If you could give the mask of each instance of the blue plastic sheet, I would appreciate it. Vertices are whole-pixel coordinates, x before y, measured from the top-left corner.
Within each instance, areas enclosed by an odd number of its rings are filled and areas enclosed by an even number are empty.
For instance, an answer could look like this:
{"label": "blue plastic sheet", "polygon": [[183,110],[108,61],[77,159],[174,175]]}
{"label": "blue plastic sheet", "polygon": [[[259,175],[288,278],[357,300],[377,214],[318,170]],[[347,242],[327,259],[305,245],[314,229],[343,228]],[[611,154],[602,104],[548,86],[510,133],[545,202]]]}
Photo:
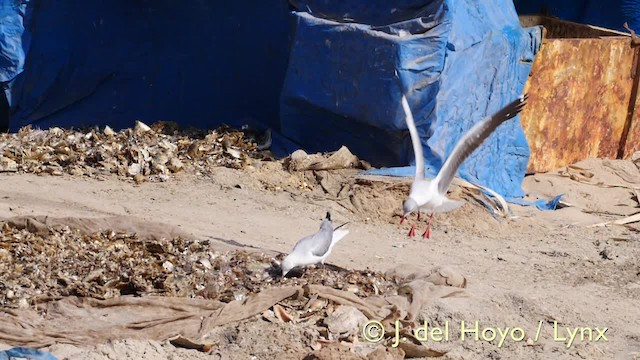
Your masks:
{"label": "blue plastic sheet", "polygon": [[[293,14],[296,24],[292,48],[281,100],[281,127],[283,134],[312,151],[320,151],[344,143],[357,155],[371,161],[373,165],[389,167],[369,172],[380,175],[413,176],[415,163],[411,143],[400,102],[401,95],[406,92],[422,139],[428,176],[438,170],[464,132],[486,116],[495,112],[521,94],[541,41],[540,27],[522,29],[513,4],[510,0],[478,1],[429,0],[367,1],[366,6],[356,1],[307,0],[296,3],[298,11]],[[521,186],[529,158],[529,148],[518,116],[501,126],[460,167],[458,176],[490,188],[506,198],[524,196]]]}
{"label": "blue plastic sheet", "polygon": [[0,75],[11,82],[6,84],[12,111],[8,130],[15,131],[28,124],[41,128],[58,127],[110,126],[116,130],[133,125],[136,119],[149,123],[160,120],[174,121],[185,127],[214,128],[224,123],[249,119],[277,129],[279,112],[278,100],[286,68],[289,49],[289,8],[286,0],[268,0],[240,2],[146,0],[38,1],[0,0],[0,13],[3,17],[0,41]]}
{"label": "blue plastic sheet", "polygon": [[6,83],[14,79],[23,69],[25,58],[25,52],[28,51],[29,43],[29,36],[24,31],[24,24],[23,19],[26,15],[27,7],[27,1],[0,1],[0,83]]}
{"label": "blue plastic sheet", "polygon": [[7,350],[0,351],[0,360],[20,359],[41,360],[59,360],[50,353],[40,350],[22,347],[15,347]]}
{"label": "blue plastic sheet", "polygon": [[564,194],[561,194],[548,201],[542,199],[535,201],[527,201],[521,198],[506,198],[505,201],[516,204],[528,206],[534,206],[540,210],[556,210],[558,204]]}

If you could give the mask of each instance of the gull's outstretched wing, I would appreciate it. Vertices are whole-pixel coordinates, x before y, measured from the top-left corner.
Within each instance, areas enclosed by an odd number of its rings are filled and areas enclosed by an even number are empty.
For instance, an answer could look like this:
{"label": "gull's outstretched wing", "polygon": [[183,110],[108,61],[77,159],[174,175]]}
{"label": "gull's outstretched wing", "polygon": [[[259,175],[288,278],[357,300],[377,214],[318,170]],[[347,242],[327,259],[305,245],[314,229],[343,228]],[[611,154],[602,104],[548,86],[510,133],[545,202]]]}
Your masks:
{"label": "gull's outstretched wing", "polygon": [[422,146],[420,138],[413,118],[412,113],[405,95],[403,95],[401,101],[403,109],[405,113],[406,121],[411,138],[415,157],[416,169],[415,179],[424,179],[424,159]]}
{"label": "gull's outstretched wing", "polygon": [[516,116],[524,107],[528,98],[528,94],[525,94],[509,104],[493,115],[484,119],[471,128],[457,143],[453,151],[443,165],[434,181],[438,183],[438,191],[442,194],[446,194],[447,190],[451,183],[461,163],[500,125],[504,122]]}

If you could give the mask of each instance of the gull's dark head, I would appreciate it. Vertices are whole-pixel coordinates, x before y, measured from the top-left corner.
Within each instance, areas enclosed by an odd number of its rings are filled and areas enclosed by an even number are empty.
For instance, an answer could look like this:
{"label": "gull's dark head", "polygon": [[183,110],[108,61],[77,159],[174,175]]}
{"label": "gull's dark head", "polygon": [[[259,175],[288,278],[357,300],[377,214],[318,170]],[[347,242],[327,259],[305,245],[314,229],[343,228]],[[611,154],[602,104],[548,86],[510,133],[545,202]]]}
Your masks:
{"label": "gull's dark head", "polygon": [[325,217],[322,221],[320,225],[320,230],[333,230],[332,221],[331,216],[329,212],[327,212]]}

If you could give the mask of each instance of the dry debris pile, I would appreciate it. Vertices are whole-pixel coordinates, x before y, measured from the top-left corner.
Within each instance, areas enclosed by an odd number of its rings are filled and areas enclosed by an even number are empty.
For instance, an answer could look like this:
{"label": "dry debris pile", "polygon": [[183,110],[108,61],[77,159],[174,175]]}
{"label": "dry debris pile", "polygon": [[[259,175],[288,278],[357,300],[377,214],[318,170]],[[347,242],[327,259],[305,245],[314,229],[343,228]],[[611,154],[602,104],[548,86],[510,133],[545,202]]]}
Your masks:
{"label": "dry debris pile", "polygon": [[[98,299],[118,298],[122,295],[146,295],[145,306],[159,306],[163,309],[170,309],[180,297],[216,300],[225,304],[219,308],[179,307],[185,311],[212,319],[225,318],[215,327],[246,320],[255,321],[259,318],[278,326],[288,322],[300,329],[310,329],[309,345],[317,357],[328,351],[331,344],[346,346],[363,354],[381,346],[369,359],[390,355],[383,347],[390,344],[395,333],[394,326],[398,320],[402,326],[401,332],[408,340],[392,358],[442,356],[446,351],[434,350],[410,334],[420,315],[420,309],[432,299],[458,296],[466,285],[465,277],[444,268],[437,268],[426,274],[421,268],[403,267],[384,274],[367,271],[355,271],[323,267],[307,268],[302,277],[282,278],[276,258],[239,251],[222,253],[213,251],[208,241],[192,241],[178,237],[168,240],[144,240],[133,233],[99,232],[84,232],[68,226],[48,227],[48,233],[38,232],[4,223],[0,237],[0,306],[43,315],[66,307],[35,306],[55,299],[63,303],[71,296]],[[181,346],[208,351],[214,347],[213,339],[198,338],[202,323],[197,323],[195,333],[186,322],[184,329],[191,335],[177,338]],[[362,326],[370,319],[378,319],[377,344],[361,343]],[[20,316],[12,318],[10,313],[4,320],[12,324],[12,331],[22,332]],[[122,297],[118,306],[135,305],[137,297]],[[72,340],[75,335],[70,330],[66,335]],[[151,332],[163,332],[153,325]],[[177,321],[171,313],[166,320]],[[76,307],[73,298],[67,305]],[[73,310],[64,316],[76,316]],[[170,296],[165,304],[163,296]],[[45,341],[36,337],[33,341]]]}
{"label": "dry debris pile", "polygon": [[244,132],[225,127],[208,132],[200,131],[178,131],[173,123],[158,122],[151,127],[137,121],[135,127],[117,132],[108,127],[101,131],[94,129],[84,131],[53,128],[46,130],[36,130],[29,126],[11,134],[0,134],[0,172],[21,172],[58,175],[65,173],[90,176],[112,174],[133,179],[137,182],[150,181],[166,181],[171,174],[186,170],[203,173],[209,173],[213,167],[223,166],[234,168],[243,168],[251,163],[251,157],[257,157],[262,153],[254,138],[248,138]]}
{"label": "dry debris pile", "polygon": [[104,299],[126,294],[147,294],[214,299],[224,302],[241,299],[266,287],[312,283],[348,290],[361,296],[384,292],[393,285],[381,274],[353,271],[328,271],[324,269],[309,269],[302,278],[282,278],[276,275],[279,269],[273,258],[242,252],[221,253],[210,250],[208,241],[195,241],[178,238],[160,242],[139,239],[135,234],[117,233],[110,231],[85,235],[68,227],[60,228],[50,228],[48,236],[38,235],[25,229],[19,230],[4,224],[0,238],[0,306],[25,307],[40,302],[65,296],[77,296]]}

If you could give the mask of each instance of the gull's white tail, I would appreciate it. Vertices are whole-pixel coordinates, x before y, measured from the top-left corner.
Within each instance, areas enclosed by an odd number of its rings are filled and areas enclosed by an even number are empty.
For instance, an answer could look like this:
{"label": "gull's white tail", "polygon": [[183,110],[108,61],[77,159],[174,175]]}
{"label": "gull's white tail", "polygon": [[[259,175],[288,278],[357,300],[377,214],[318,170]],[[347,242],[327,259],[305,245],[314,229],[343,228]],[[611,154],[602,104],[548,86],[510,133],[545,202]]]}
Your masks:
{"label": "gull's white tail", "polygon": [[346,236],[349,232],[350,231],[342,229],[338,229],[333,231],[332,243],[334,244],[336,243]]}

